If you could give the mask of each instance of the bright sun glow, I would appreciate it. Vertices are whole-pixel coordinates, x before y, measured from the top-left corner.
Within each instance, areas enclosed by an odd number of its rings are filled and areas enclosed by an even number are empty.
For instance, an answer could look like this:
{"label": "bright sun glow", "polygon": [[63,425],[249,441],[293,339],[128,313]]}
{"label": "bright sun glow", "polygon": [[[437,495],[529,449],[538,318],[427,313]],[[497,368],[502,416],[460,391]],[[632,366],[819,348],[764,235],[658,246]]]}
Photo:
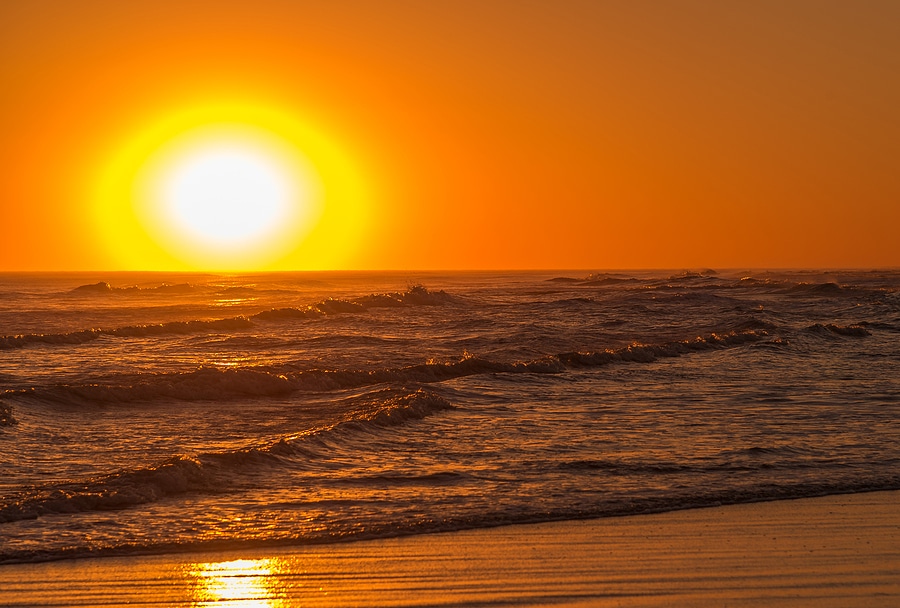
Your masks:
{"label": "bright sun glow", "polygon": [[97,180],[95,216],[98,229],[116,263],[127,268],[243,271],[270,269],[308,269],[341,267],[343,260],[360,248],[360,236],[368,216],[358,170],[328,138],[291,115],[268,108],[243,104],[196,106],[149,125],[115,153]]}
{"label": "bright sun glow", "polygon": [[243,125],[219,124],[189,130],[160,147],[145,164],[137,183],[138,215],[152,237],[179,258],[207,267],[245,267],[263,264],[287,252],[314,227],[322,208],[321,189],[317,172],[300,152],[272,134]]}

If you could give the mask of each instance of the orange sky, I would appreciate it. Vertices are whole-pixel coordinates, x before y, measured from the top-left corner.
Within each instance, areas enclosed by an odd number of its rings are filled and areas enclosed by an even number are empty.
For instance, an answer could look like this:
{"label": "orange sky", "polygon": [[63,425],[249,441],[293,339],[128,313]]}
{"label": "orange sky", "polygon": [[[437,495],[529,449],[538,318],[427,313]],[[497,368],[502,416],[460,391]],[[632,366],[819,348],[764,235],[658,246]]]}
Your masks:
{"label": "orange sky", "polygon": [[[900,2],[618,2],[434,1],[306,2],[286,0],[225,1],[7,0],[0,4],[0,226],[0,270],[181,269],[181,261],[160,253],[126,256],[127,242],[104,241],[95,203],[99,175],[149,126],[185,109],[234,100],[272,108],[328,140],[359,181],[351,206],[335,206],[329,229],[266,269],[358,268],[362,269],[808,267],[900,267]],[[341,191],[344,170],[322,168],[326,194]]]}

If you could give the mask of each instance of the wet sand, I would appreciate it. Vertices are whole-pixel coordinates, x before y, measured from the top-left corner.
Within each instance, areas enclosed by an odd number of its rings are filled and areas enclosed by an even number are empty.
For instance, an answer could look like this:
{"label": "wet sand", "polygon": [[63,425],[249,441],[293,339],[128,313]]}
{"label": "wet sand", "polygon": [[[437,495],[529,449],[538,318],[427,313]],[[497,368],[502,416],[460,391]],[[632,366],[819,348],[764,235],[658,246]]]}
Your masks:
{"label": "wet sand", "polygon": [[471,606],[494,605],[535,606],[900,606],[900,492],[877,492],[585,521],[571,521],[297,548],[116,558],[83,559],[37,564],[0,566],[0,606],[205,606],[258,608],[296,606]]}

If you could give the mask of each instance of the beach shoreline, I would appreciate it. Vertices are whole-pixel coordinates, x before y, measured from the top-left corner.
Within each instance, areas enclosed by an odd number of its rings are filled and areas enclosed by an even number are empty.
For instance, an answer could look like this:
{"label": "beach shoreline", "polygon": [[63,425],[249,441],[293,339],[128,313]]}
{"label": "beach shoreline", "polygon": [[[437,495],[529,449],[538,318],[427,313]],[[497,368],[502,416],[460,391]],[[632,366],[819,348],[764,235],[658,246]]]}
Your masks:
{"label": "beach shoreline", "polygon": [[900,604],[900,490],[765,502],[633,516],[520,525],[324,545],[202,553],[74,559],[54,562],[0,566],[0,596],[3,606],[255,606],[459,606],[494,604],[525,606],[555,605],[578,606],[776,606],[890,606]]}

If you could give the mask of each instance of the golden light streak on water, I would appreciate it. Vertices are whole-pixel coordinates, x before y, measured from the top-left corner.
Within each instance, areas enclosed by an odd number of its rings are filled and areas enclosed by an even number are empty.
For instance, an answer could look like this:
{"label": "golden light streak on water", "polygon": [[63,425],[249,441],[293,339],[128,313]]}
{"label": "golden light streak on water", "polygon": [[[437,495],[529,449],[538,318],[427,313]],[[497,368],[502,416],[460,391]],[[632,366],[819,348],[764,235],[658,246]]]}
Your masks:
{"label": "golden light streak on water", "polygon": [[257,560],[239,559],[225,562],[202,563],[189,573],[198,583],[195,602],[195,607],[260,608],[277,608],[284,605],[278,598],[278,590],[273,588],[273,584],[276,580],[270,559]]}

